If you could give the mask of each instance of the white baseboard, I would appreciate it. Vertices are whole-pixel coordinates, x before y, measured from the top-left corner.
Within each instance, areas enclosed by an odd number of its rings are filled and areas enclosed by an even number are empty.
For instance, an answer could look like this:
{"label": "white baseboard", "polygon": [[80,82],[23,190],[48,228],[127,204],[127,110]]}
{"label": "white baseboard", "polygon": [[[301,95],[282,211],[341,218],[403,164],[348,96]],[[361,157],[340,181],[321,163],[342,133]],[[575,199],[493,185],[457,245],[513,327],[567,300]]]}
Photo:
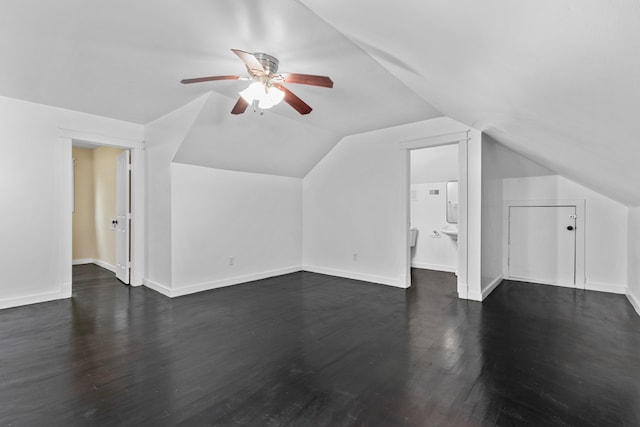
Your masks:
{"label": "white baseboard", "polygon": [[482,290],[481,294],[482,300],[483,300],[488,297],[491,292],[502,282],[503,278],[502,276],[498,276],[498,277],[494,279],[491,283]]}
{"label": "white baseboard", "polygon": [[626,295],[629,301],[639,315],[640,315],[640,298],[637,298],[629,289]]}
{"label": "white baseboard", "polygon": [[97,259],[74,259],[76,260],[72,260],[72,265],[94,264],[106,269],[114,273],[116,273],[116,267],[104,261]]}
{"label": "white baseboard", "polygon": [[172,298],[181,296],[215,289],[273,277],[300,271],[302,270],[302,266],[294,266],[284,268],[246,275],[233,277],[214,281],[180,286],[181,285],[171,288],[149,280],[145,280],[145,285],[156,291]]}
{"label": "white baseboard", "polygon": [[315,266],[304,265],[302,269],[305,271],[339,277],[370,282],[380,284],[406,289],[406,279],[404,280],[400,278],[392,278],[381,276],[365,274],[360,273]]}
{"label": "white baseboard", "polygon": [[61,294],[60,290],[55,291],[12,298],[2,299],[0,301],[0,309],[4,309],[8,308],[21,306],[39,303],[56,300],[67,298]]}
{"label": "white baseboard", "polygon": [[426,263],[418,262],[412,262],[411,267],[415,268],[432,270],[439,271],[456,273],[457,271],[457,267],[453,266],[442,265]]}
{"label": "white baseboard", "polygon": [[623,285],[608,284],[594,283],[588,283],[585,285],[585,289],[588,290],[618,294],[626,294],[627,291],[627,287]]}
{"label": "white baseboard", "polygon": [[624,285],[612,284],[605,284],[601,283],[591,282],[586,283],[584,288],[578,287],[572,284],[555,283],[551,282],[539,281],[533,281],[524,279],[512,278],[505,278],[505,280],[523,282],[546,285],[563,287],[577,289],[611,293],[616,294],[626,294],[628,288]]}
{"label": "white baseboard", "polygon": [[468,297],[468,285],[465,283],[460,283],[460,281],[458,281],[457,286],[457,290],[458,298],[461,299],[467,299]]}
{"label": "white baseboard", "polygon": [[143,285],[159,293],[168,297],[172,297],[172,289],[168,287],[157,282],[153,281],[149,279],[144,279],[143,281]]}
{"label": "white baseboard", "polygon": [[96,259],[94,259],[93,262],[95,264],[110,271],[114,273],[116,273],[116,267],[106,262]]}

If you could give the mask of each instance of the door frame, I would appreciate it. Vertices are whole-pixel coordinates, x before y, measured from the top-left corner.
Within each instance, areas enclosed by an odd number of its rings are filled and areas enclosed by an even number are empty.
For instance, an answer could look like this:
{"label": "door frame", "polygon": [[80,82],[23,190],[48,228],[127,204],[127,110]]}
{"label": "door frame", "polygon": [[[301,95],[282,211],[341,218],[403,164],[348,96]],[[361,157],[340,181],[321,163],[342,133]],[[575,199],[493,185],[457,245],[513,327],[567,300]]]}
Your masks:
{"label": "door frame", "polygon": [[144,277],[145,237],[145,175],[144,144],[143,140],[132,140],[70,129],[59,128],[57,140],[60,156],[62,175],[61,196],[62,202],[59,217],[59,224],[61,248],[61,272],[62,270],[60,298],[69,298],[72,294],[72,216],[73,194],[73,167],[71,151],[73,141],[80,141],[98,146],[107,146],[131,150],[131,227],[130,242],[131,246],[130,257],[131,261],[130,286],[142,286]]}
{"label": "door frame", "polygon": [[399,250],[403,257],[404,275],[404,284],[407,289],[411,286],[410,221],[410,189],[411,185],[410,172],[410,151],[419,149],[458,144],[459,190],[458,254],[458,268],[457,285],[458,297],[462,299],[468,299],[469,294],[468,279],[468,168],[468,142],[470,138],[470,130],[451,133],[400,142],[399,147],[402,152],[402,169],[403,173],[401,185],[401,203],[402,219],[400,232],[402,236],[401,242],[402,246]]}
{"label": "door frame", "polygon": [[[575,207],[576,211],[575,244],[575,283],[574,287],[578,289],[585,289],[586,282],[585,261],[585,239],[586,231],[585,226],[586,222],[585,219],[586,201],[583,199],[559,199],[555,200],[505,200],[503,204],[503,275],[505,279],[516,281],[529,281],[510,277],[508,265],[509,257],[509,211],[510,207],[549,207],[570,206]],[[564,284],[545,282],[535,282],[544,284],[568,287]]]}

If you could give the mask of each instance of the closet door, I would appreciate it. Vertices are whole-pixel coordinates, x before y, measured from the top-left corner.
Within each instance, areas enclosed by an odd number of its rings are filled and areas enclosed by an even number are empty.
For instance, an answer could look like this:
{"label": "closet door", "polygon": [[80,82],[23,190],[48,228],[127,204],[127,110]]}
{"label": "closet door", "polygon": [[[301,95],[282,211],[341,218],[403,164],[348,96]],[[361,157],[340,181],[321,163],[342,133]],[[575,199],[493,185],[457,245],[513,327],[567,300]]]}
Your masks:
{"label": "closet door", "polygon": [[547,284],[557,284],[567,286],[576,286],[576,206],[509,206],[508,243],[508,272],[509,278]]}

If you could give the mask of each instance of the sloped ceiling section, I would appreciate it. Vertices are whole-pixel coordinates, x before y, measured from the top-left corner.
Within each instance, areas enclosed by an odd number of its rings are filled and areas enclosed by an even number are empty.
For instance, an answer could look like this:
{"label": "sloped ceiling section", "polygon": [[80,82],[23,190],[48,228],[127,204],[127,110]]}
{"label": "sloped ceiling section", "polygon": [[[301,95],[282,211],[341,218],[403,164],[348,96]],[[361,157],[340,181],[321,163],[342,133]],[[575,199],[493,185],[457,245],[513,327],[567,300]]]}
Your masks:
{"label": "sloped ceiling section", "polygon": [[[431,105],[411,90],[352,41],[323,20],[298,0],[233,0],[192,0],[188,2],[169,0],[151,0],[92,2],[84,0],[58,0],[51,2],[32,0],[6,0],[0,15],[0,54],[3,66],[0,75],[0,95],[61,107],[142,124],[148,123],[210,92],[214,92],[178,153],[175,160],[206,166],[302,177],[342,136],[442,116]],[[184,78],[247,73],[244,64],[231,52],[231,48],[274,55],[280,60],[280,71],[331,76],[336,86],[331,89],[292,84],[287,86],[314,109],[310,115],[301,116],[284,102],[261,116],[249,112],[239,118],[230,117],[230,112],[238,97],[238,92],[248,86],[247,81],[223,81],[186,85],[178,83]]]}
{"label": "sloped ceiling section", "polygon": [[306,125],[266,110],[263,114],[248,112],[242,115],[229,115],[229,99],[215,93],[211,93],[183,141],[173,160],[175,162],[231,170],[295,177],[302,177],[341,139],[337,134],[321,129],[312,129]]}
{"label": "sloped ceiling section", "polygon": [[317,14],[357,43],[403,82],[444,114],[487,133],[499,142],[560,174],[627,205],[640,206],[640,121],[637,117],[640,103],[640,4],[634,0],[607,2],[596,0],[548,0],[532,2],[515,2],[508,0],[409,1],[401,0],[392,2],[301,0]]}

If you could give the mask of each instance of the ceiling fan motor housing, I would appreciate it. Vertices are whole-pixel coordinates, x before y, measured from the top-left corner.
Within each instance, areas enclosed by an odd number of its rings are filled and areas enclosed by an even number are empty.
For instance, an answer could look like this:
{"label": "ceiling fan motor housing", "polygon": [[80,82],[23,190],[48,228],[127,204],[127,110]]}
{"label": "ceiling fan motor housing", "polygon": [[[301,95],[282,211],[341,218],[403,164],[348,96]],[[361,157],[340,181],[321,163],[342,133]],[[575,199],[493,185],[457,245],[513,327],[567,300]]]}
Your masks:
{"label": "ceiling fan motor housing", "polygon": [[265,53],[257,52],[252,55],[258,60],[265,70],[266,74],[272,74],[277,72],[279,63],[278,59],[271,55]]}

